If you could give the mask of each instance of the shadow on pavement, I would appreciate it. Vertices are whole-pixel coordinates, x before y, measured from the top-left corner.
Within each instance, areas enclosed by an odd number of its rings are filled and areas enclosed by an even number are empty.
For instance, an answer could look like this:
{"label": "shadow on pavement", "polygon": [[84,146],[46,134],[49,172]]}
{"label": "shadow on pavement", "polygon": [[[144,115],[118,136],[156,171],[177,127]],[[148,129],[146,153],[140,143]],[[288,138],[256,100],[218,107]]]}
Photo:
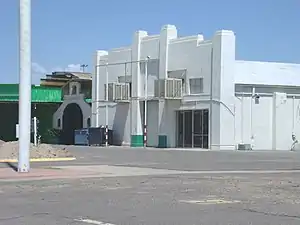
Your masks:
{"label": "shadow on pavement", "polygon": [[8,167],[14,170],[14,171],[18,171],[18,167],[12,163],[8,162],[2,163],[4,165],[7,167]]}

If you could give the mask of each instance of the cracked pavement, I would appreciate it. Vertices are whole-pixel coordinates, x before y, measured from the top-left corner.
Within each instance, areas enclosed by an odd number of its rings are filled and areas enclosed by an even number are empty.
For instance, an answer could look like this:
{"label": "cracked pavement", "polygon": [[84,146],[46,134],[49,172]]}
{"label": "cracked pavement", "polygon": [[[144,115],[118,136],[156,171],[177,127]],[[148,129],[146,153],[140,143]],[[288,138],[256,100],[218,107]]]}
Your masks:
{"label": "cracked pavement", "polygon": [[[261,166],[261,160],[273,161],[277,158],[279,166],[292,170],[287,173],[240,173],[236,174],[223,172],[214,174],[163,174],[143,176],[83,178],[79,179],[11,182],[0,182],[0,224],[11,225],[15,224],[34,225],[74,224],[141,225],[169,225],[266,225],[298,225],[300,221],[300,173],[293,172],[293,168],[288,168],[289,159],[293,162],[290,167],[294,167],[300,154],[288,155],[275,155],[271,153],[252,156],[252,160],[247,165],[235,166],[241,164],[235,160],[247,161],[247,154],[231,157],[225,153],[216,154],[215,161],[210,165],[204,157],[207,153],[200,152],[192,154],[198,157],[197,163],[193,160],[182,162],[175,160],[177,154],[182,155],[182,153],[170,152],[172,156],[166,161],[162,162],[161,153],[153,152],[139,153],[140,155],[131,160],[125,157],[122,164],[141,167],[155,167],[169,169],[184,169],[183,164],[190,164],[187,170],[201,170],[203,166],[205,170],[222,170],[222,165],[214,166],[216,161],[222,161],[227,168],[232,170],[255,169],[256,162]],[[101,149],[98,154],[104,156],[92,158],[89,154],[91,150],[86,149],[86,152],[76,152],[82,157],[83,161],[77,160],[78,166],[85,160],[91,162],[88,164],[107,164],[116,165],[122,160],[116,157],[123,157],[115,153],[108,153]],[[268,169],[278,169],[267,164],[265,168],[258,168],[259,170]]]}

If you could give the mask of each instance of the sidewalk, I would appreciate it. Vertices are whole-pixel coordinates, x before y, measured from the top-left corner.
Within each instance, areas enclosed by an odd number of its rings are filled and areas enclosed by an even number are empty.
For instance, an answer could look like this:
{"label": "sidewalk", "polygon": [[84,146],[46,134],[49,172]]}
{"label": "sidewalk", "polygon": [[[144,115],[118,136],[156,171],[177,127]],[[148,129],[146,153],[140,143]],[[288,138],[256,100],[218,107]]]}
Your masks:
{"label": "sidewalk", "polygon": [[0,182],[7,181],[21,181],[38,180],[42,180],[69,179],[77,179],[87,177],[98,177],[104,174],[98,170],[96,169],[89,169],[89,167],[83,166],[68,167],[62,166],[64,167],[55,167],[35,168],[31,168],[29,172],[27,173],[20,173],[16,172],[14,168],[0,168]]}
{"label": "sidewalk", "polygon": [[181,171],[162,169],[143,168],[137,167],[116,166],[102,165],[93,165],[91,166],[62,166],[43,168],[33,168],[27,173],[20,173],[16,172],[13,168],[0,168],[0,182],[11,181],[20,181],[39,180],[72,179],[88,178],[105,177],[131,176],[163,175],[172,174],[190,173],[186,171]]}

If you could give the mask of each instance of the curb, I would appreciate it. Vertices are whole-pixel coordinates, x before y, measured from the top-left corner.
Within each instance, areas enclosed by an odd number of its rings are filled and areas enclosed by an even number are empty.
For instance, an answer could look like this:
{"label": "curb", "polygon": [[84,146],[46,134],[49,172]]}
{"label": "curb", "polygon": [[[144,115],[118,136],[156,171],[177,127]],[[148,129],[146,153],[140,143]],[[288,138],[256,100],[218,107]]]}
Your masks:
{"label": "curb", "polygon": [[[30,162],[51,162],[68,161],[73,161],[77,159],[74,157],[62,157],[60,158],[32,158],[31,157]],[[18,162],[18,159],[0,159],[0,163],[14,163]]]}

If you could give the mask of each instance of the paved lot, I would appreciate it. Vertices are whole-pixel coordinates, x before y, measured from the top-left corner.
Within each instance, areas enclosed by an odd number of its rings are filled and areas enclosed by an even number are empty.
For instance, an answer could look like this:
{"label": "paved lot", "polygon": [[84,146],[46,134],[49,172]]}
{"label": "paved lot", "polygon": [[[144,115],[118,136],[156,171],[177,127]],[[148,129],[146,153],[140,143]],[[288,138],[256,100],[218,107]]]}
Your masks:
{"label": "paved lot", "polygon": [[[144,174],[132,173],[127,176],[103,177],[68,180],[42,181],[0,182],[0,223],[5,225],[16,224],[32,225],[77,224],[136,225],[134,224],[155,225],[167,224],[174,225],[228,225],[262,225],[266,224],[275,225],[298,225],[300,221],[300,162],[300,153],[286,152],[203,152],[162,151],[138,149],[134,150],[112,148],[108,149],[84,148],[70,148],[79,159],[75,162],[43,164],[35,163],[32,167],[51,166],[56,166],[68,164],[79,165],[118,165],[121,174],[123,166],[136,167],[142,171],[144,167],[149,168],[164,169],[162,173]],[[279,169],[289,170],[284,173],[274,171]],[[184,174],[174,174],[174,170],[179,170]],[[184,175],[185,171],[192,171]]]}
{"label": "paved lot", "polygon": [[[300,152],[280,151],[255,151],[251,152],[231,151],[187,151],[169,150],[151,149],[137,148],[133,149],[127,148],[116,148],[118,147],[104,148],[68,147],[75,155],[78,159],[77,161],[67,162],[67,164],[78,165],[93,165],[97,164],[102,165],[114,165],[131,166],[157,168],[167,169],[188,170],[249,170],[258,169],[262,170],[285,169],[300,169]],[[53,162],[48,165],[63,165],[66,163],[53,163]],[[40,164],[32,164],[37,166]]]}

